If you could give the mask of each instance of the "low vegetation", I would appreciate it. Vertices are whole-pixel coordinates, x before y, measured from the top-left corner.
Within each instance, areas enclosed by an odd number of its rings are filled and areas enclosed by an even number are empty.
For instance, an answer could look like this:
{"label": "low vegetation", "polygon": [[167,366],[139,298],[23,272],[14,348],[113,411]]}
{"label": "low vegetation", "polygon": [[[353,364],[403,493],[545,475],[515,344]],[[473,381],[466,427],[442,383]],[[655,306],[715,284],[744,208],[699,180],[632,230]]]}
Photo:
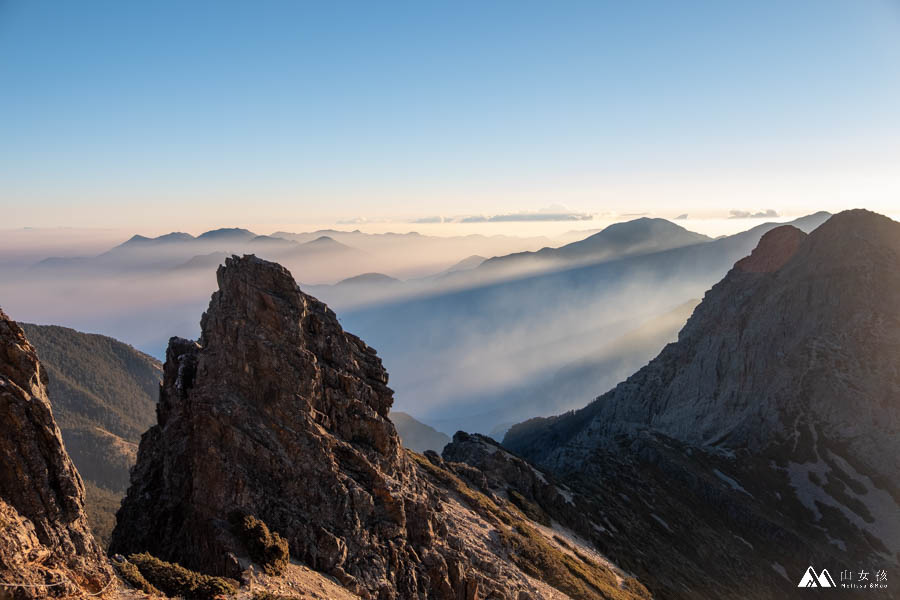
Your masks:
{"label": "low vegetation", "polygon": [[265,591],[253,593],[252,600],[299,600],[303,597],[296,596],[292,596],[277,594]]}
{"label": "low vegetation", "polygon": [[535,503],[529,500],[517,491],[510,489],[508,495],[511,502],[530,519],[543,525],[549,527],[551,526],[551,519],[543,509]]}
{"label": "low vegetation", "polygon": [[133,563],[126,561],[117,562],[113,560],[113,564],[121,577],[129,584],[133,587],[140,590],[149,595],[154,596],[163,596],[162,592],[150,583],[147,580]]}
{"label": "low vegetation", "polygon": [[500,529],[500,537],[510,551],[510,556],[514,563],[526,573],[549,584],[573,598],[588,600],[613,599],[630,600],[649,596],[647,590],[638,582],[632,578],[622,577],[621,584],[613,571],[592,561],[574,557],[552,545],[544,536],[525,523],[519,523],[512,527]]}
{"label": "low vegetation", "polygon": [[212,600],[218,596],[225,595],[232,595],[237,591],[238,582],[229,579],[202,574],[187,569],[177,564],[163,561],[147,553],[129,555],[128,559],[137,569],[149,584],[171,597],[179,596],[189,600]]}
{"label": "low vegetation", "polygon": [[251,559],[262,567],[268,575],[276,576],[282,574],[290,561],[288,542],[276,532],[270,530],[264,522],[254,516],[235,513],[230,518],[234,533],[239,537],[250,554]]}

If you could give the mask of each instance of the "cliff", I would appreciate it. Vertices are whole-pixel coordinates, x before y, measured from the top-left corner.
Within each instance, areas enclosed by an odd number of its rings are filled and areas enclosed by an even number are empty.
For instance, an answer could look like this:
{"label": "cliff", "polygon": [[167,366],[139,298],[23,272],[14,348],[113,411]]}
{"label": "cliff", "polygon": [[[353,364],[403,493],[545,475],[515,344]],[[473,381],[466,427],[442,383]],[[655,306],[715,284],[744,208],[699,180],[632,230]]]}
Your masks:
{"label": "cliff", "polygon": [[0,440],[0,551],[0,590],[17,598],[56,596],[98,591],[111,582],[112,573],[90,531],[84,509],[84,489],[81,479],[67,453],[53,415],[47,393],[47,379],[36,354],[21,328],[0,310],[0,413],[3,417],[4,433]]}
{"label": "cliff", "polygon": [[[512,504],[468,487],[453,471],[402,448],[388,413],[393,401],[387,375],[375,351],[341,327],[334,313],[319,301],[301,292],[288,271],[276,264],[247,256],[229,259],[217,272],[219,287],[202,319],[200,340],[172,339],[167,352],[157,423],[142,437],[132,481],[113,533],[111,551],[125,554],[144,551],[207,573],[243,577],[252,549],[235,534],[230,516],[254,515],[287,541],[291,558],[332,576],[363,598],[499,599],[648,597],[641,585],[610,566],[588,564],[552,545]],[[544,564],[532,565],[528,558],[543,554]]]}

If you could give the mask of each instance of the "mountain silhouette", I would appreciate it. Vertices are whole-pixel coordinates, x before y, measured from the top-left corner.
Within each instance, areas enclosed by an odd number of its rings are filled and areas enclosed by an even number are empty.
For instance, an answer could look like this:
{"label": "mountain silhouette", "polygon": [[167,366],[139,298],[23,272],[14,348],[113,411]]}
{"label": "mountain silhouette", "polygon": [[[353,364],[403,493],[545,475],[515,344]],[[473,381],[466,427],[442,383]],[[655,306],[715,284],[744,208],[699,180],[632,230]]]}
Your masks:
{"label": "mountain silhouette", "polygon": [[571,243],[558,248],[544,248],[535,252],[526,252],[491,258],[483,262],[478,268],[483,270],[514,267],[532,269],[573,266],[579,263],[615,259],[661,251],[711,241],[708,236],[689,231],[682,227],[664,219],[643,217],[633,220],[614,224],[582,240]]}

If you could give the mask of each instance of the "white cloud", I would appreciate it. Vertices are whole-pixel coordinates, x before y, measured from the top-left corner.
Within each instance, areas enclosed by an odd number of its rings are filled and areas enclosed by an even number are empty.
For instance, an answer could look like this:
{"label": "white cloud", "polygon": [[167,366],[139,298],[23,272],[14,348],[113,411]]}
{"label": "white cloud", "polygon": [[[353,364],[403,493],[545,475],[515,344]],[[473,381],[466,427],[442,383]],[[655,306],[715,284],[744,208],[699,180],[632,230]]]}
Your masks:
{"label": "white cloud", "polygon": [[765,209],[767,210],[755,212],[740,210],[731,210],[729,218],[732,219],[761,218],[776,218],[781,215],[773,209]]}

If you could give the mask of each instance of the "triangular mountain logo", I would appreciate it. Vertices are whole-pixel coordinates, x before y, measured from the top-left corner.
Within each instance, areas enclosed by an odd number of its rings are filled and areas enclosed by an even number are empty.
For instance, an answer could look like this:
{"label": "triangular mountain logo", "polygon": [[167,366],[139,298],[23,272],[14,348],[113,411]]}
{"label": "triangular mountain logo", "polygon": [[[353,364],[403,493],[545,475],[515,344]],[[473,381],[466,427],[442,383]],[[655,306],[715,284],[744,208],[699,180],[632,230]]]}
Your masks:
{"label": "triangular mountain logo", "polygon": [[835,586],[834,582],[827,569],[823,569],[821,573],[817,576],[812,566],[809,566],[807,570],[797,586],[800,587],[821,587],[826,588]]}

